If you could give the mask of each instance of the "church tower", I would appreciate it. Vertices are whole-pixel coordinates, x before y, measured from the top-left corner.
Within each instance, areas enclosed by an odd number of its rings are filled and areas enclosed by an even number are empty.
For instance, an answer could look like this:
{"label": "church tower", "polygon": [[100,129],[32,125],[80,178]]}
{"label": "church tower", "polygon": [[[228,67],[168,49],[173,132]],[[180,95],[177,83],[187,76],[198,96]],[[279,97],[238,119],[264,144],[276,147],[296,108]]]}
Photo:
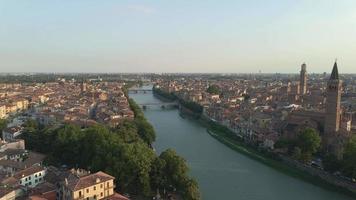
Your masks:
{"label": "church tower", "polygon": [[339,131],[340,125],[341,110],[340,105],[342,88],[342,82],[339,78],[337,63],[335,61],[330,78],[327,84],[327,88],[326,95],[327,93],[326,102],[326,114],[325,119],[324,132],[327,134],[331,134],[335,133]]}
{"label": "church tower", "polygon": [[87,88],[87,84],[83,81],[82,81],[80,86],[81,90],[81,94],[82,93],[86,92]]}
{"label": "church tower", "polygon": [[298,92],[302,95],[305,95],[307,91],[307,76],[306,65],[304,62],[301,66],[300,77],[300,92]]}

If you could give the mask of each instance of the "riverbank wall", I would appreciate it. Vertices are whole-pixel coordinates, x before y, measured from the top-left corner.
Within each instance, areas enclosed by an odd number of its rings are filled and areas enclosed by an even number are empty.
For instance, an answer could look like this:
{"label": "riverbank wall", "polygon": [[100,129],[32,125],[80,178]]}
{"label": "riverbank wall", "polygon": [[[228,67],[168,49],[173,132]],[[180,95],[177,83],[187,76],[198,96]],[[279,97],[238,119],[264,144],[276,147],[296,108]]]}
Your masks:
{"label": "riverbank wall", "polygon": [[212,120],[206,116],[200,118],[200,120],[208,129],[208,133],[213,137],[226,145],[231,148],[271,167],[286,174],[300,179],[322,187],[331,190],[335,190],[348,195],[356,198],[356,184],[342,178],[338,176],[336,176],[318,168],[313,167],[309,165],[306,165],[288,157],[281,154],[269,151],[247,143],[242,140],[233,130]]}
{"label": "riverbank wall", "polygon": [[[284,156],[270,152],[257,149],[252,145],[246,144],[236,136],[221,130],[217,131],[208,128],[207,132],[213,137],[230,148],[268,166],[288,175],[302,180],[324,188],[330,190],[336,191],[356,198],[356,193],[355,186],[351,183],[343,180],[333,175],[329,174],[322,170],[306,165]],[[208,122],[204,122],[205,124]]]}
{"label": "riverbank wall", "polygon": [[281,159],[284,163],[288,165],[296,168],[313,176],[316,176],[320,178],[328,183],[338,187],[346,189],[345,188],[349,191],[352,192],[354,197],[356,197],[356,184],[346,180],[339,178],[339,177],[326,172],[323,170],[318,169],[308,165],[305,165],[301,163],[287,157],[280,155],[279,155]]}

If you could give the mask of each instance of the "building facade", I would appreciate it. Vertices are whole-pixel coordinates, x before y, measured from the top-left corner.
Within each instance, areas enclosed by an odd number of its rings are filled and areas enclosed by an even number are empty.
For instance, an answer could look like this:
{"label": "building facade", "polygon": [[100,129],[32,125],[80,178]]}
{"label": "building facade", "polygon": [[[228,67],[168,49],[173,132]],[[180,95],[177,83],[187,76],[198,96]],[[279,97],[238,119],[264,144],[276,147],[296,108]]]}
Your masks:
{"label": "building facade", "polygon": [[80,199],[85,200],[89,200],[108,199],[115,194],[114,189],[114,177],[107,174],[99,171],[99,172],[81,177],[75,174],[71,174],[61,183],[57,193],[57,198],[63,200],[78,200]]}

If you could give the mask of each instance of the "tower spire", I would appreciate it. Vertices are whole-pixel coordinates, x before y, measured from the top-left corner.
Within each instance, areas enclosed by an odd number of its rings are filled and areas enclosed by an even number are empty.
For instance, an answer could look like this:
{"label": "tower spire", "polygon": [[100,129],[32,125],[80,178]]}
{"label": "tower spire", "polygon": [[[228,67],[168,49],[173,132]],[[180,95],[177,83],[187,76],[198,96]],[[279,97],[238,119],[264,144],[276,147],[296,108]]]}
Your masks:
{"label": "tower spire", "polygon": [[330,78],[330,80],[339,80],[339,77],[337,64],[337,60],[336,59],[332,70],[332,72]]}

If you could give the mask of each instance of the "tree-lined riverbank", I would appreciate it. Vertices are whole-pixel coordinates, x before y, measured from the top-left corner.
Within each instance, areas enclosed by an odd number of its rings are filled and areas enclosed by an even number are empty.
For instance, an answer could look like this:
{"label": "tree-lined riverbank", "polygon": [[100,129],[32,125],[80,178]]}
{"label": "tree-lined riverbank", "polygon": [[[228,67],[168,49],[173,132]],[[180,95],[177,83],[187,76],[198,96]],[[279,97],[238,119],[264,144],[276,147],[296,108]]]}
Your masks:
{"label": "tree-lined riverbank", "polygon": [[337,179],[331,175],[329,175],[322,171],[303,164],[297,162],[277,154],[272,153],[265,151],[261,149],[259,150],[254,147],[247,144],[242,141],[233,133],[223,127],[210,121],[209,123],[203,122],[208,127],[207,132],[213,137],[230,148],[249,157],[262,163],[275,169],[288,175],[311,183],[325,188],[331,190],[343,193],[351,196],[356,197],[355,193],[343,187],[337,185],[338,181]]}
{"label": "tree-lined riverbank", "polygon": [[[154,126],[157,136],[157,141],[153,144],[158,153],[170,148],[175,150],[186,159],[191,171],[190,175],[196,179],[204,200],[228,199],[251,200],[297,200],[301,199],[308,200],[351,200],[352,198],[331,190],[327,190],[309,183],[285,174],[247,156],[237,152],[211,136],[207,132],[207,127],[202,124],[197,120],[193,120],[188,117],[181,117],[178,110],[150,109],[146,109],[144,113],[149,122]],[[132,94],[131,96],[138,104],[151,103],[160,103],[160,100],[150,93],[145,94]]]}
{"label": "tree-lined riverbank", "polygon": [[344,188],[336,187],[332,184],[326,182],[322,179],[317,176],[313,176],[306,172],[297,168],[282,162],[278,155],[273,154],[266,151],[261,151],[257,149],[253,146],[248,145],[242,141],[237,136],[224,126],[219,125],[212,121],[203,118],[198,121],[209,130],[209,134],[220,142],[234,150],[262,163],[275,169],[289,176],[297,178],[306,181],[315,185],[321,186],[331,191],[338,191],[350,195],[354,195]]}

